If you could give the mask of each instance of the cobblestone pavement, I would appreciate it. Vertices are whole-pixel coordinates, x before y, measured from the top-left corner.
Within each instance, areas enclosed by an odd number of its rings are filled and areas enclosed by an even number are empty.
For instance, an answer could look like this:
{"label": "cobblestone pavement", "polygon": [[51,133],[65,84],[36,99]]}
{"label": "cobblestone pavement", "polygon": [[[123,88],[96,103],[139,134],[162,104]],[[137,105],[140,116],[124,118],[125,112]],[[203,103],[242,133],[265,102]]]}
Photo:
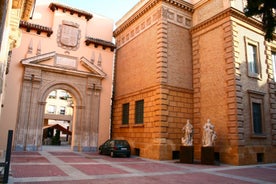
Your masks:
{"label": "cobblestone pavement", "polygon": [[21,184],[25,184],[29,183],[34,184],[110,184],[118,183],[123,184],[159,184],[192,183],[202,183],[206,184],[221,183],[228,184],[233,183],[237,184],[246,183],[254,183],[269,184],[276,183],[276,163],[272,164],[267,164],[240,166],[221,165],[215,166],[196,164],[186,164],[180,163],[176,160],[164,161],[158,161],[137,157],[125,158],[121,157],[113,158],[95,153],[82,153],[63,150],[58,151],[50,150],[38,152],[13,152],[11,163],[11,175],[9,178],[9,183]]}

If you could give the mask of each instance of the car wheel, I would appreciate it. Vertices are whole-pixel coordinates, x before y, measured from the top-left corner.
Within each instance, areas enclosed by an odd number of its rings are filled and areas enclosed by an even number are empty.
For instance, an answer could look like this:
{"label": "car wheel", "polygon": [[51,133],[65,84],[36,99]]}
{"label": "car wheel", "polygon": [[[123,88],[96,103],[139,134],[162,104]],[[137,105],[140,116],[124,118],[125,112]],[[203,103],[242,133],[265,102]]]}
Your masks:
{"label": "car wheel", "polygon": [[130,154],[125,155],[129,158],[130,156]]}
{"label": "car wheel", "polygon": [[115,157],[114,151],[113,153],[111,150],[110,155],[111,157]]}

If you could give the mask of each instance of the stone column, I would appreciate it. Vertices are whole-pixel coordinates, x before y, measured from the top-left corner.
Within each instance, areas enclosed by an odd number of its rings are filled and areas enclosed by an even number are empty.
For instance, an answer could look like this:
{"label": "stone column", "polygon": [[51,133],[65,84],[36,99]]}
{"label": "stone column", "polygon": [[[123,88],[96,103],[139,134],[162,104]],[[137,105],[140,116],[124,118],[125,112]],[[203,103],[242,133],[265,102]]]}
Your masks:
{"label": "stone column", "polygon": [[75,107],[75,118],[73,130],[74,134],[72,138],[72,143],[71,147],[72,147],[74,151],[81,151],[82,149],[82,144],[81,146],[82,138],[81,140],[82,134],[83,119],[85,107],[80,105]]}
{"label": "stone column", "polygon": [[15,150],[22,151],[24,150],[29,151],[37,151],[37,145],[39,140],[38,140],[37,134],[39,130],[41,135],[42,129],[38,129],[38,124],[42,124],[39,126],[41,127],[44,121],[40,118],[38,118],[38,92],[40,87],[41,81],[40,74],[40,70],[31,69],[26,67],[25,71],[23,85],[21,94],[20,109],[19,107],[18,121],[16,129],[15,144]]}
{"label": "stone column", "polygon": [[89,83],[86,96],[87,107],[85,110],[85,121],[83,126],[82,139],[82,151],[88,152],[89,151],[96,151],[97,149],[98,139],[98,135],[99,115],[100,97],[100,93],[101,87],[100,82],[95,79],[90,79],[88,83]]}

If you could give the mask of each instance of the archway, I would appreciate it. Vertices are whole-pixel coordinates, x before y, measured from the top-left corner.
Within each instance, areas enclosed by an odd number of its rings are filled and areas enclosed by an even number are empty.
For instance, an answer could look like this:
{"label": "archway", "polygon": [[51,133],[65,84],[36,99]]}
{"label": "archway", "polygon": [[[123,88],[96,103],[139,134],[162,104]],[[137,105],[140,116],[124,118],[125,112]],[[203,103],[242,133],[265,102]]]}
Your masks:
{"label": "archway", "polygon": [[69,146],[71,143],[73,126],[74,120],[73,122],[74,108],[74,99],[70,93],[65,90],[60,89],[56,89],[56,90],[51,91],[46,100],[46,104],[44,116],[43,127],[43,132],[42,141],[43,145]]}
{"label": "archway", "polygon": [[[51,53],[24,61],[24,65],[25,67],[21,92],[21,97],[19,106],[18,119],[15,138],[15,150],[37,151],[42,149],[43,124],[45,117],[45,107],[48,95],[54,90],[61,89],[68,92],[74,100],[74,111],[73,120],[71,149],[75,151],[89,151],[96,150],[98,146],[98,142],[99,110],[102,85],[101,82],[104,77],[104,73],[98,73],[94,70],[89,72],[76,70],[62,69],[56,66],[46,66],[39,63],[41,58],[50,59],[55,57],[55,53]],[[87,62],[86,60],[82,62]]]}

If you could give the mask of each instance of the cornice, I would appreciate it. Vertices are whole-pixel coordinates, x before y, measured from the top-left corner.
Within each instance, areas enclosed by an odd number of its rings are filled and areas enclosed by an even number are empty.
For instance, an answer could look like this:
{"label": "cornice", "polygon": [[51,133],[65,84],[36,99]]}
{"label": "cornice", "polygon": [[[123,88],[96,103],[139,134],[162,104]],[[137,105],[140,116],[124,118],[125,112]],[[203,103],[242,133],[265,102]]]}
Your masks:
{"label": "cornice", "polygon": [[97,77],[101,79],[105,77],[107,75],[96,66],[91,64],[86,64],[89,62],[86,58],[82,57],[80,61],[83,65],[84,63],[86,67],[87,66],[89,65],[94,71],[97,71],[94,73],[90,73],[73,69],[62,67],[60,67],[48,65],[39,64],[40,62],[48,60],[53,58],[57,55],[55,51],[51,52],[35,56],[29,58],[25,58],[21,60],[21,64],[27,67],[32,67],[47,71],[51,71],[64,74],[66,73],[71,75],[84,76],[90,76]]}
{"label": "cornice", "polygon": [[110,48],[111,51],[115,51],[113,50],[117,47],[111,42],[109,42],[104,40],[98,39],[91,37],[86,37],[86,38],[85,42],[88,47],[90,44],[94,44],[94,48],[95,46],[97,49],[98,45],[102,46],[105,51],[106,48]]}
{"label": "cornice", "polygon": [[154,7],[159,3],[168,3],[178,8],[192,13],[193,11],[193,5],[184,1],[178,0],[149,0],[149,1],[142,6],[142,7],[135,12],[123,23],[113,32],[113,34],[115,37],[122,32],[128,27],[141,17],[150,10]]}
{"label": "cornice", "polygon": [[36,24],[30,23],[26,21],[20,21],[19,28],[25,28],[27,32],[31,32],[29,31],[33,30],[37,32],[37,34],[40,34],[44,32],[48,34],[47,35],[49,38],[53,32],[53,30],[49,27],[43,26]]}
{"label": "cornice", "polygon": [[29,20],[29,19],[31,15],[31,13],[33,10],[34,5],[35,7],[34,2],[35,4],[34,0],[27,0],[24,2],[24,6],[21,18],[23,20]]}
{"label": "cornice", "polygon": [[219,21],[227,17],[233,17],[238,19],[245,23],[255,27],[262,30],[262,23],[259,21],[253,18],[248,17],[244,15],[244,13],[234,8],[229,8],[212,17],[201,23],[200,23],[192,28],[191,31],[193,33],[197,32]]}
{"label": "cornice", "polygon": [[87,67],[91,70],[95,72],[100,76],[103,78],[105,78],[107,75],[102,69],[92,63],[87,59],[85,57],[81,57],[80,59],[80,63]]}
{"label": "cornice", "polygon": [[48,60],[56,56],[56,52],[54,51],[52,52],[51,52],[43,54],[36,56],[31,57],[29,58],[25,58],[21,60],[21,62],[24,66],[24,64],[28,64],[30,63],[34,64],[38,63],[42,61]]}
{"label": "cornice", "polygon": [[93,15],[92,14],[85,11],[74,8],[64,5],[56,3],[51,3],[49,6],[50,9],[54,12],[56,10],[61,9],[64,13],[69,12],[71,15],[76,14],[78,15],[78,17],[84,16],[88,22],[92,17],[93,19]]}

